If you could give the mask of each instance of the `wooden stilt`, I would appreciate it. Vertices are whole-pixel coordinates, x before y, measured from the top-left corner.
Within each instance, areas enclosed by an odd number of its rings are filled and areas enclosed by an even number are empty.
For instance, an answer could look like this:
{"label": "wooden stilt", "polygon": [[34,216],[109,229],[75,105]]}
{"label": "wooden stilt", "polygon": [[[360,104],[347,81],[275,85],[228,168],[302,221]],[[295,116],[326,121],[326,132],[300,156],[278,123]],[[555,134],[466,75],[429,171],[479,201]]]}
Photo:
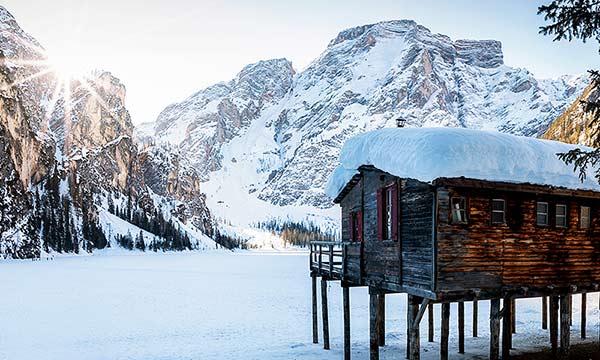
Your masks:
{"label": "wooden stilt", "polygon": [[[516,299],[513,298],[511,301],[511,330],[512,334],[515,334],[516,332]],[[511,349],[512,347],[512,336],[511,338]]]}
{"label": "wooden stilt", "polygon": [[490,302],[490,360],[498,360],[499,356],[500,327],[500,299],[491,299]]}
{"label": "wooden stilt", "polygon": [[473,316],[472,323],[472,336],[477,338],[478,334],[478,300],[474,300],[473,302],[473,306],[472,313],[473,311],[472,318]]}
{"label": "wooden stilt", "polygon": [[312,284],[312,323],[313,339],[313,343],[318,343],[318,320],[317,289],[317,277],[314,275],[311,276]]}
{"label": "wooden stilt", "polygon": [[574,325],[572,323],[572,295],[569,295],[570,299],[568,300],[569,314],[569,324],[570,326]]}
{"label": "wooden stilt", "polygon": [[441,305],[442,309],[441,314],[441,324],[440,355],[440,360],[448,360],[448,343],[449,333],[450,311],[450,303],[442,303]]}
{"label": "wooden stilt", "polygon": [[547,320],[548,314],[548,306],[547,301],[548,303],[547,296],[543,296],[542,299],[542,329],[544,329],[544,330],[548,328]]}
{"label": "wooden stilt", "polygon": [[343,301],[344,335],[344,360],[351,360],[351,343],[350,332],[351,334],[350,327],[350,298],[349,287],[343,285]]}
{"label": "wooden stilt", "polygon": [[512,333],[511,325],[512,319],[512,303],[511,298],[505,297],[503,302],[502,331],[502,359],[507,359],[510,357],[510,353]]}
{"label": "wooden stilt", "polygon": [[407,319],[406,328],[406,359],[410,359],[410,336],[411,316],[411,310],[409,305],[410,303],[410,295],[407,294],[407,310],[406,321]]}
{"label": "wooden stilt", "polygon": [[379,294],[378,297],[377,318],[378,324],[378,346],[385,346],[385,294]]}
{"label": "wooden stilt", "polygon": [[370,346],[370,360],[379,360],[379,349],[377,337],[377,312],[378,298],[377,294],[370,293],[369,296],[370,299],[369,304],[369,314]]}
{"label": "wooden stilt", "polygon": [[322,305],[321,303],[322,311],[323,335],[323,342],[325,351],[330,349],[329,336],[328,310],[327,289],[327,281],[325,278],[321,278],[321,295]]}
{"label": "wooden stilt", "polygon": [[582,339],[586,339],[586,326],[587,320],[586,322],[587,312],[587,294],[582,292],[581,297],[581,337]]}
{"label": "wooden stilt", "polygon": [[460,354],[464,354],[464,302],[460,301],[459,303],[458,301],[458,332],[459,336],[458,351]]}
{"label": "wooden stilt", "polygon": [[570,334],[571,312],[571,308],[570,304],[571,300],[571,295],[564,295],[560,297],[560,350],[561,354],[565,356],[569,354],[570,346]]}
{"label": "wooden stilt", "polygon": [[552,351],[553,354],[556,355],[558,346],[558,312],[559,302],[557,296],[551,296],[550,299],[549,310],[550,336]]}
{"label": "wooden stilt", "polygon": [[419,325],[417,321],[417,316],[419,309],[420,298],[415,296],[410,295],[408,296],[409,332],[410,343],[409,360],[420,360],[420,346]]}
{"label": "wooden stilt", "polygon": [[428,341],[430,342],[434,342],[434,310],[433,303],[428,304]]}

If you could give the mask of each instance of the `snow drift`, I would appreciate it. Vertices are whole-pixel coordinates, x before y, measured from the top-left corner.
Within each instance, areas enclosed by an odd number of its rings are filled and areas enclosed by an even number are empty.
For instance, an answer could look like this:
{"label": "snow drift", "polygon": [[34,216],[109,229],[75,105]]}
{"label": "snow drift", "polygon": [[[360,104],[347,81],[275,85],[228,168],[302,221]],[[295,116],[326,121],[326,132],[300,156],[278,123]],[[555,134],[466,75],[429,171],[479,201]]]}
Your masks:
{"label": "snow drift", "polygon": [[362,165],[370,165],[396,176],[429,182],[441,177],[462,177],[483,180],[538,184],[569,188],[600,191],[600,186],[595,180],[593,173],[597,168],[589,169],[586,179],[582,182],[572,166],[567,165],[556,155],[576,148],[591,149],[559,142],[512,135],[497,132],[474,130],[459,128],[387,128],[361,134],[350,139],[344,144],[340,157],[340,163],[330,176],[326,189],[326,194],[334,199]]}

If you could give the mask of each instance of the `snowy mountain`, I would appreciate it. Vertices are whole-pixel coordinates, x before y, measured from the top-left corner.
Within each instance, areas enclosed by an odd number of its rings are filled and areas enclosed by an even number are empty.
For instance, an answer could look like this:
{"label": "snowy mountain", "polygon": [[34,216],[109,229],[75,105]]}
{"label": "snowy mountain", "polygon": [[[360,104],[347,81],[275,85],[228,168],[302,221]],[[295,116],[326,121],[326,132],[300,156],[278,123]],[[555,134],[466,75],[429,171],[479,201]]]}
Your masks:
{"label": "snowy mountain", "polygon": [[153,133],[156,143],[168,143],[179,151],[183,165],[201,170],[209,207],[218,216],[243,225],[272,216],[297,218],[331,216],[333,222],[337,215],[323,189],[329,174],[333,170],[341,148],[346,139],[363,132],[384,127],[395,127],[397,117],[405,118],[409,127],[446,126],[485,129],[530,136],[541,136],[548,126],[582,91],[587,81],[586,76],[564,77],[541,81],[526,70],[504,65],[500,41],[453,40],[444,35],[436,34],[408,19],[361,26],[342,31],[306,69],[295,73],[289,61],[281,59],[263,61],[247,66],[231,81],[211,86],[165,109],[154,124]]}
{"label": "snowy mountain", "polygon": [[140,149],[133,135],[133,125],[125,105],[125,86],[108,72],[98,72],[83,78],[64,78],[53,70],[41,45],[23,31],[9,12],[0,5],[0,257],[37,257],[44,253],[65,252],[78,253],[120,244],[126,247],[161,249],[174,249],[214,247],[214,242],[205,234],[212,235],[214,224],[196,180],[191,181],[174,163],[170,152],[169,168],[165,168],[161,154]]}

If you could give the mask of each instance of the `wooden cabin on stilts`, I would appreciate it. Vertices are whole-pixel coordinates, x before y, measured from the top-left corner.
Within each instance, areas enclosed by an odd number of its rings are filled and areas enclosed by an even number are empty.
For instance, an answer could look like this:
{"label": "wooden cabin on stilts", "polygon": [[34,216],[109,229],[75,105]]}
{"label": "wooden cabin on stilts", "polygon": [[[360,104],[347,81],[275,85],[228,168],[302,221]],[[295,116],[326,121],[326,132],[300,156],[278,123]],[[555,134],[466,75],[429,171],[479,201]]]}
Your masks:
{"label": "wooden cabin on stilts", "polygon": [[[568,354],[570,347],[571,308],[573,295],[582,294],[581,336],[586,337],[586,294],[600,291],[600,187],[591,175],[583,182],[555,154],[571,150],[572,145],[504,134],[462,129],[434,128],[430,129],[384,129],[362,134],[349,140],[342,151],[339,164],[328,184],[328,193],[341,208],[341,242],[314,242],[310,244],[310,272],[312,280],[313,342],[318,342],[317,278],[321,278],[323,348],[329,349],[327,281],[340,281],[343,289],[344,359],[350,359],[350,288],[368,286],[369,308],[370,360],[379,359],[379,347],[385,345],[385,314],[386,294],[407,293],[407,359],[420,359],[421,322],[427,312],[429,341],[434,341],[433,305],[440,304],[440,359],[447,359],[449,350],[450,316],[458,316],[458,353],[465,353],[465,303],[471,302],[473,311],[472,336],[478,337],[478,303],[490,301],[489,326],[489,359],[508,358],[513,347],[512,338],[517,331],[516,323],[518,299],[539,297],[542,308],[540,327],[549,329],[549,345],[555,353]],[[457,314],[451,314],[451,303],[457,303]]]}

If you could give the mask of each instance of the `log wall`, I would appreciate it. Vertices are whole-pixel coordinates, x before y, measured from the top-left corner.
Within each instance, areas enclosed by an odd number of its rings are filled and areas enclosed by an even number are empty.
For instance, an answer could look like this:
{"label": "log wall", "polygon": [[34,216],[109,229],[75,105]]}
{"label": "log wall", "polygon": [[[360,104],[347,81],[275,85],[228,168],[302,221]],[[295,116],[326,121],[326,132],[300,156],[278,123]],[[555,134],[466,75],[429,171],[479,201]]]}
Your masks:
{"label": "log wall", "polygon": [[[438,272],[437,282],[439,291],[454,291],[466,289],[521,289],[525,291],[533,289],[563,288],[584,287],[600,282],[600,202],[596,199],[561,196],[538,193],[454,187],[438,188],[437,264]],[[454,195],[467,198],[468,224],[452,224],[449,202]],[[506,224],[491,224],[491,201],[494,197],[506,200]],[[549,202],[549,226],[537,226],[537,201]],[[555,228],[555,208],[557,203],[567,205],[567,228]],[[591,206],[592,221],[590,229],[586,230],[579,228],[580,205]]]}

